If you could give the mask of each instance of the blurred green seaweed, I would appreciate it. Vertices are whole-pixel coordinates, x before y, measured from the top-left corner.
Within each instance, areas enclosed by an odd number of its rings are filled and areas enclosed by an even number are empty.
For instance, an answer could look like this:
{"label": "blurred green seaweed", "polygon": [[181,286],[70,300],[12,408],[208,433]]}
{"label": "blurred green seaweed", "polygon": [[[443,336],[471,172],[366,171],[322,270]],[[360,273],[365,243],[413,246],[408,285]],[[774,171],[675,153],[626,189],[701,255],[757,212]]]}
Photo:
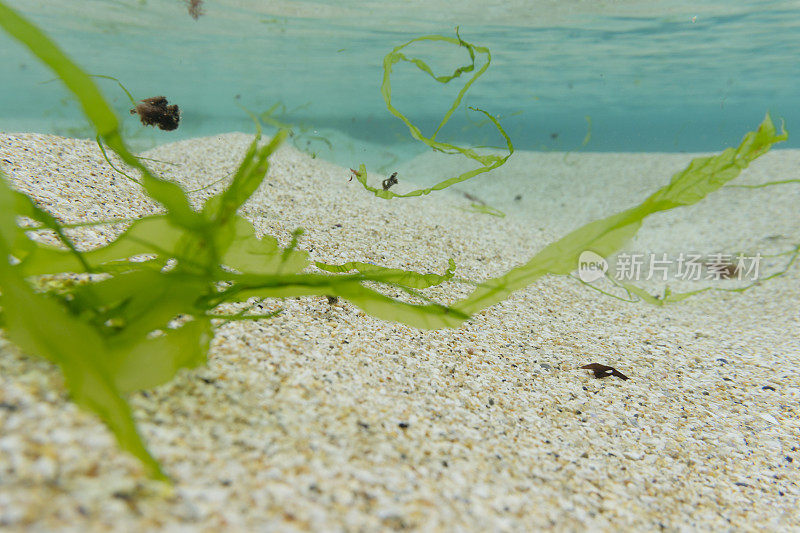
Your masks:
{"label": "blurred green seaweed", "polygon": [[506,215],[501,211],[485,204],[473,202],[470,206],[466,208],[462,207],[460,209],[467,212],[486,214],[500,218],[504,218]]}
{"label": "blurred green seaweed", "polygon": [[673,303],[677,303],[696,295],[711,291],[738,293],[742,293],[761,285],[765,282],[786,274],[800,256],[800,245],[795,245],[789,249],[775,254],[760,255],[764,258],[775,258],[785,256],[789,257],[783,267],[765,276],[761,276],[756,280],[744,285],[735,287],[724,287],[708,286],[686,292],[674,292],[668,285],[664,287],[662,294],[653,295],[645,289],[630,282],[624,282],[605,275],[604,279],[614,288],[619,289],[625,293],[625,297],[603,289],[576,276],[570,276],[575,280],[589,288],[613,298],[631,303],[642,301],[655,306],[662,306]]}
{"label": "blurred green seaweed", "polygon": [[291,117],[301,110],[310,107],[311,101],[289,110],[283,102],[277,102],[268,109],[258,115],[260,121],[278,130],[283,129],[288,130],[293,145],[299,150],[309,154],[313,158],[317,158],[318,152],[313,149],[314,144],[322,149],[330,153],[334,148],[333,144],[327,137],[318,134],[312,126],[302,121],[292,121]]}
{"label": "blurred green seaweed", "polygon": [[639,205],[599,220],[586,224],[544,248],[527,263],[510,271],[504,275],[484,282],[472,295],[454,305],[461,312],[472,314],[483,308],[503,300],[512,292],[528,285],[545,274],[567,275],[575,269],[581,253],[589,249],[604,258],[618,250],[636,234],[646,217],[659,212],[694,204],[735,178],[755,159],[766,153],[773,144],[786,140],[788,136],[784,129],[778,134],[768,113],[757,131],[747,133],[738,147],[732,147],[715,156],[701,157],[692,160],[686,169],[674,175],[669,184],[656,191]]}
{"label": "blurred green seaweed", "polygon": [[[141,175],[139,183],[165,210],[165,214],[140,218],[110,245],[80,253],[55,218],[38,207],[28,196],[12,190],[0,176],[0,257],[0,283],[3,327],[9,339],[28,353],[44,357],[61,367],[73,401],[95,412],[114,433],[121,447],[139,458],[152,477],[166,479],[164,472],[147,450],[137,430],[125,394],[155,386],[172,379],[179,369],[204,365],[218,305],[252,297],[282,297],[308,295],[335,295],[346,299],[375,316],[427,328],[438,322],[437,315],[450,313],[457,322],[468,317],[437,303],[413,304],[393,299],[363,285],[367,280],[408,290],[432,285],[439,278],[382,268],[360,269],[359,273],[338,275],[301,273],[308,265],[307,254],[291,247],[281,248],[273,237],[257,238],[251,224],[235,213],[262,183],[268,168],[268,158],[288,134],[282,129],[266,144],[260,144],[260,128],[227,188],[207,201],[201,212],[193,210],[181,187],[154,175],[124,146],[117,119],[90,77],[60,51],[54,43],[36,27],[0,1],[0,25],[50,67],[77,98],[101,141]],[[58,286],[63,290],[39,293],[33,276],[82,271],[95,276],[95,282]],[[55,233],[66,250],[30,239],[17,217],[28,217]],[[128,258],[147,254],[148,260],[132,262]],[[336,270],[335,266],[318,263],[318,267]]]}
{"label": "blurred green seaweed", "polygon": [[[227,188],[207,201],[201,211],[192,210],[185,192],[179,186],[152,174],[127,148],[120,134],[118,120],[89,76],[61,52],[46,35],[0,1],[0,25],[48,66],[77,98],[100,140],[140,175],[139,184],[165,209],[163,214],[137,219],[118,239],[101,248],[80,252],[64,231],[64,226],[0,177],[0,318],[7,337],[25,352],[43,357],[60,366],[73,401],[97,414],[113,432],[122,448],[139,458],[153,478],[167,479],[158,462],[151,456],[137,430],[126,394],[168,382],[179,370],[204,364],[214,329],[212,318],[260,318],[242,313],[225,316],[219,305],[255,298],[319,295],[343,297],[373,316],[422,328],[455,327],[483,308],[497,303],[546,274],[568,274],[574,269],[581,251],[592,250],[604,258],[620,248],[636,233],[647,215],[695,203],[729,182],[773,144],[788,138],[784,130],[778,135],[768,114],[757,131],[748,133],[740,145],[715,156],[695,159],[666,185],[637,206],[585,225],[543,249],[524,265],[479,284],[470,296],[447,307],[432,301],[418,291],[454,279],[455,264],[451,261],[445,274],[425,274],[358,262],[341,265],[314,264],[322,273],[308,273],[308,254],[296,248],[299,231],[285,249],[272,237],[256,238],[253,226],[236,212],[264,181],[270,156],[288,134],[283,128],[267,143],[260,142],[260,127]],[[495,118],[482,111],[507,140],[509,155],[487,157],[434,139],[459,104],[467,88],[487,69],[491,56],[486,48],[439,35],[417,38],[394,49],[384,60],[383,93],[390,111],[407,123],[412,136],[435,149],[458,152],[481,163],[481,167],[428,188],[399,196],[416,196],[444,188],[504,164],[514,148]],[[486,53],[487,61],[466,84],[432,136],[426,137],[392,105],[389,77],[392,65],[407,60],[442,83],[475,69],[475,53]],[[424,62],[402,55],[403,47],[420,40],[444,41],[468,49],[472,62],[455,70],[451,76],[436,77]],[[62,247],[47,245],[29,237],[32,228],[19,225],[20,216],[34,220],[57,237]],[[364,284],[375,283],[399,289],[426,302],[418,305],[391,298]],[[82,273],[90,278],[84,283],[41,284],[42,277],[71,272]],[[366,171],[362,164],[358,178],[365,187],[384,199],[399,195],[366,186]]]}

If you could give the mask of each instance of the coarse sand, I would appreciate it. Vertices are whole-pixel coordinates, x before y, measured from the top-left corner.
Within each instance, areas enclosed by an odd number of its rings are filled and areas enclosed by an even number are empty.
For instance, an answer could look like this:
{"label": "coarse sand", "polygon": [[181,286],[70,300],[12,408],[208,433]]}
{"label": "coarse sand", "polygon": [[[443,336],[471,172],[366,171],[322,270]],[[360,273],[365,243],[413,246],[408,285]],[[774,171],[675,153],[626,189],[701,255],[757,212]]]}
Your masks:
{"label": "coarse sand", "polygon": [[[784,274],[742,293],[710,291],[665,307],[621,301],[588,288],[569,276],[548,276],[478,314],[458,329],[424,331],[372,318],[347,302],[317,297],[263,301],[264,310],[285,310],[270,320],[230,323],[218,328],[207,367],[183,372],[169,384],[131,396],[137,421],[150,448],[174,481],[173,489],[147,480],[137,460],[120,451],[99,419],[69,403],[58,370],[43,360],[25,356],[0,336],[0,527],[19,530],[334,531],[728,530],[800,530],[800,269],[795,264]],[[406,200],[381,201],[350,180],[350,171],[283,146],[272,158],[267,180],[241,211],[261,233],[273,235],[287,245],[295,228],[306,228],[300,244],[314,259],[334,263],[356,260],[424,272],[444,272],[453,257],[460,277],[480,282],[526,262],[540,249],[581,224],[637,204],[690,162],[690,154],[567,154],[518,152],[506,166],[452,191]],[[16,189],[26,192],[65,223],[137,217],[159,211],[138,186],[110,169],[94,142],[34,134],[0,135],[0,167]],[[756,189],[724,188],[697,205],[651,217],[626,250],[675,254],[681,251],[779,253],[800,243],[800,188],[796,183]],[[172,143],[146,152],[151,167],[192,191],[233,173],[252,136],[229,134]],[[773,150],[744,171],[737,184],[800,178],[800,151]],[[399,167],[399,192],[446,172],[449,164],[441,154],[425,154]],[[82,247],[107,243],[125,227],[118,224],[72,232]],[[466,295],[470,287],[449,282],[428,292],[444,303]],[[579,366],[595,362],[611,365],[631,379],[597,378]],[[506,213],[504,219],[467,210],[480,201]],[[190,195],[197,206],[227,183],[223,181]]]}

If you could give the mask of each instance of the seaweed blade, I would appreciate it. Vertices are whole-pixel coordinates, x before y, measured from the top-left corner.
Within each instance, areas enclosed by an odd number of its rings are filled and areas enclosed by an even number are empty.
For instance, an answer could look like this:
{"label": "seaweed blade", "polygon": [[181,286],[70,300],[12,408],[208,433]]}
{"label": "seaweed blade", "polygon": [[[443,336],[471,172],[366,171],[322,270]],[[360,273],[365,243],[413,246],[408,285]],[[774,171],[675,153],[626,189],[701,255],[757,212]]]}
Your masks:
{"label": "seaweed blade", "polygon": [[4,309],[4,327],[10,340],[27,352],[41,355],[58,365],[63,373],[73,401],[97,414],[115,435],[120,446],[138,458],[154,479],[167,479],[158,463],[147,450],[136,428],[130,407],[117,388],[107,366],[107,351],[103,339],[85,322],[64,312],[63,308],[51,299],[35,293],[27,284],[18,269],[7,260],[12,251],[7,241],[8,237],[18,231],[15,220],[14,199],[11,190],[0,173],[0,276],[1,301]]}
{"label": "seaweed blade", "polygon": [[733,179],[756,158],[766,153],[773,144],[786,140],[789,136],[783,129],[778,133],[768,113],[756,132],[748,132],[738,147],[732,147],[715,156],[696,158],[682,171],[675,174],[668,185],[661,188],[637,206],[585,225],[547,246],[524,265],[516,268],[503,275],[485,282],[471,295],[453,306],[462,312],[470,314],[501,301],[514,291],[527,286],[545,274],[568,274],[576,268],[579,255],[586,250],[591,250],[604,258],[619,249],[636,234],[645,218],[654,213],[695,204]]}

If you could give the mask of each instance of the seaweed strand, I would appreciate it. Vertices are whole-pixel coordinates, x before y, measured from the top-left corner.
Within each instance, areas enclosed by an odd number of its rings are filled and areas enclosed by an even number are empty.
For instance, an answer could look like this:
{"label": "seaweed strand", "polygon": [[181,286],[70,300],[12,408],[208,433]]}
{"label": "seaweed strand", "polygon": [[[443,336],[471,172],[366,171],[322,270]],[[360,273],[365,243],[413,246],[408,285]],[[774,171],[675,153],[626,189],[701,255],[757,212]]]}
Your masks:
{"label": "seaweed strand", "polygon": [[[396,47],[384,57],[383,64],[384,71],[381,92],[389,112],[404,122],[413,138],[436,150],[444,152],[456,152],[479,163],[480,167],[440,182],[429,188],[418,189],[404,194],[398,194],[391,191],[372,187],[367,184],[367,169],[362,163],[356,176],[363,187],[382,199],[401,198],[426,195],[434,191],[441,190],[502,166],[514,152],[513,144],[497,119],[483,109],[472,107],[468,108],[483,113],[499,132],[506,142],[508,154],[502,157],[495,155],[480,155],[472,149],[438,141],[436,137],[458,107],[466,93],[479,77],[490,67],[491,55],[489,48],[472,44],[462,40],[456,28],[456,38],[439,35],[429,35],[416,38]],[[391,73],[394,65],[401,62],[411,63],[440,83],[445,84],[460,77],[463,73],[474,73],[460,90],[432,135],[428,137],[401,112],[392,103]],[[401,51],[414,43],[426,41],[443,42],[466,48],[470,58],[470,63],[456,68],[452,74],[437,76],[427,63],[417,58],[410,58]],[[479,69],[475,70],[476,54],[484,54],[487,60]]]}

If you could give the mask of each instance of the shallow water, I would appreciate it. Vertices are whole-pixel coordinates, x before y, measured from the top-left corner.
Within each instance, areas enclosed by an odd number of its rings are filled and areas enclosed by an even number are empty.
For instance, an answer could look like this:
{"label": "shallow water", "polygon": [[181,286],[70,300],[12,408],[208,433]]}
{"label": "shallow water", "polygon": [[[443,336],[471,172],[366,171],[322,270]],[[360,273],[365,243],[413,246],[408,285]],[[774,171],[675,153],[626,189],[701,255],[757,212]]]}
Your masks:
{"label": "shallow water", "polygon": [[[141,484],[143,472],[117,449],[97,419],[80,416],[66,402],[61,377],[0,344],[0,419],[11,431],[3,443],[0,524],[55,529],[72,526],[136,529],[193,525],[324,529],[453,528],[484,530],[595,529],[715,528],[761,523],[782,531],[798,523],[790,465],[795,454],[798,386],[798,268],[778,276],[799,244],[798,183],[755,189],[725,187],[694,206],[651,215],[609,265],[608,278],[585,279],[605,257],[591,258],[581,280],[620,299],[626,296],[614,279],[624,256],[673,265],[662,277],[623,276],[651,300],[695,290],[715,289],[675,305],[633,305],[592,291],[567,276],[523,277],[531,286],[480,312],[460,328],[423,332],[364,314],[344,301],[319,296],[260,301],[259,310],[285,309],[268,321],[239,320],[219,328],[206,368],[183,373],[162,388],[131,398],[148,444],[176,483],[169,499]],[[797,124],[797,2],[709,2],[571,1],[461,2],[407,0],[396,2],[205,0],[203,16],[193,21],[183,0],[2,0],[35,21],[90,73],[118,77],[138,99],[163,94],[183,109],[178,131],[165,132],[141,126],[122,90],[112,80],[97,80],[122,120],[126,139],[149,158],[153,169],[191,190],[196,207],[225,186],[251,137],[232,135],[173,141],[255,128],[241,106],[294,125],[293,144],[318,159],[285,148],[273,155],[269,180],[240,212],[261,231],[288,245],[298,226],[307,229],[298,245],[315,259],[337,265],[351,260],[439,274],[455,259],[459,279],[490,283],[582,225],[639,204],[700,152],[720,151],[757,127],[766,111]],[[320,160],[401,174],[396,193],[474,168],[474,163],[419,147],[381,99],[382,57],[394,47],[423,34],[455,35],[456,24],[463,39],[492,49],[492,66],[463,101],[497,115],[519,150],[505,166],[441,194],[403,201],[383,202],[364,191],[347,170]],[[134,218],[157,212],[157,205],[106,165],[93,141],[0,135],[0,167],[12,183],[65,223]],[[27,52],[0,33],[0,131],[44,132],[94,138],[75,102]],[[392,93],[399,107],[429,135],[460,86],[442,87],[406,65],[395,70]],[[765,258],[759,281],[744,293],[728,293],[755,279],[690,279],[676,271],[687,252],[734,275],[733,256]],[[747,169],[735,183],[755,185],[798,178],[800,150],[773,150]],[[502,141],[485,118],[460,108],[438,138],[473,144],[498,144]],[[420,47],[414,50],[442,74],[464,64],[464,48]],[[632,379],[598,381],[579,367],[593,361],[616,366]],[[450,283],[430,288],[438,302],[466,297],[472,285]],[[75,242],[88,248],[106,243],[116,230],[92,226]],[[493,218],[475,206],[505,211],[505,218]],[[559,263],[532,273],[563,272]],[[93,358],[104,373],[107,359]]]}
{"label": "shallow water", "polygon": [[[590,132],[584,151],[715,151],[737,143],[745,132],[754,129],[767,111],[786,120],[789,128],[800,121],[797,93],[800,72],[795,53],[800,47],[800,6],[792,1],[749,2],[732,0],[705,3],[636,1],[614,2],[545,1],[529,2],[469,2],[452,9],[446,1],[407,2],[206,0],[200,18],[192,19],[184,2],[176,0],[85,0],[79,3],[48,0],[11,0],[7,3],[35,21],[90,73],[118,77],[138,99],[163,94],[182,108],[182,125],[175,133],[144,129],[127,112],[131,103],[113,81],[97,81],[124,120],[127,134],[142,146],[234,130],[253,131],[253,125],[238,103],[258,113],[280,104],[288,111],[279,118],[307,129],[298,146],[343,163],[360,157],[376,169],[393,163],[393,154],[410,155],[420,150],[409,142],[407,127],[388,113],[380,92],[383,56],[394,47],[423,34],[455,35],[456,24],[463,39],[491,49],[492,65],[466,96],[464,104],[479,107],[497,116],[519,149],[568,151],[579,148]],[[0,37],[0,130],[91,136],[75,104],[58,83],[44,83],[53,76],[4,33]],[[458,90],[457,81],[443,87],[407,64],[396,67],[392,80],[395,104],[428,133],[436,125]],[[502,144],[502,138],[477,114],[461,107],[440,138],[480,144]],[[442,75],[465,62],[464,48],[439,45],[412,49]],[[799,140],[791,139],[784,147],[800,147]]]}

